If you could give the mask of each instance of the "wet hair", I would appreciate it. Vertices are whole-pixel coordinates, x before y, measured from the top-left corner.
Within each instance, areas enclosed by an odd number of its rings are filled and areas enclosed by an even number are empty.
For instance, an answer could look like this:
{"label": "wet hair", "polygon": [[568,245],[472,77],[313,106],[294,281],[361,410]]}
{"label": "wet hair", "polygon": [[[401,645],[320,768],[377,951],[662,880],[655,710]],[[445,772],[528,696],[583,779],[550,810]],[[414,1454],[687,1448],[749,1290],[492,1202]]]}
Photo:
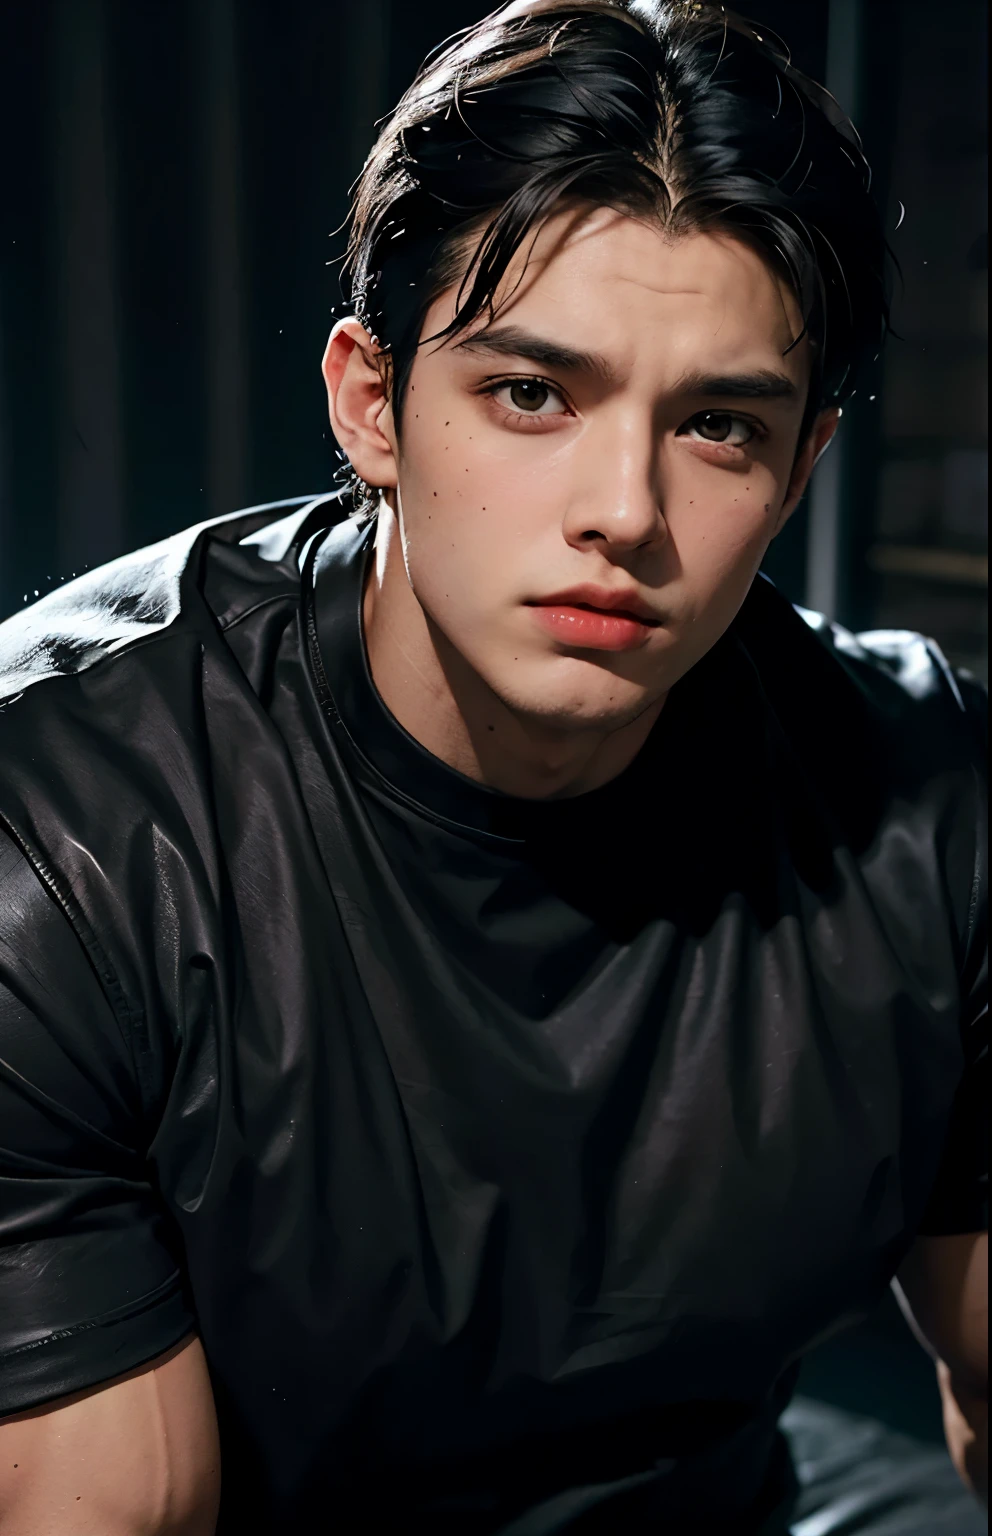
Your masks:
{"label": "wet hair", "polygon": [[[793,66],[781,40],[717,5],[651,0],[547,0],[539,9],[498,11],[434,50],[384,125],[357,182],[342,277],[345,300],[383,349],[397,430],[417,346],[453,336],[497,312],[497,289],[516,250],[555,212],[588,204],[655,220],[673,237],[715,229],[750,245],[793,290],[800,309],[811,348],[812,374],[800,442],[820,408],[846,400],[865,354],[877,352],[887,327],[887,246],[857,133],[829,94]],[[426,313],[441,293],[458,284],[455,318],[432,337],[421,336]]]}

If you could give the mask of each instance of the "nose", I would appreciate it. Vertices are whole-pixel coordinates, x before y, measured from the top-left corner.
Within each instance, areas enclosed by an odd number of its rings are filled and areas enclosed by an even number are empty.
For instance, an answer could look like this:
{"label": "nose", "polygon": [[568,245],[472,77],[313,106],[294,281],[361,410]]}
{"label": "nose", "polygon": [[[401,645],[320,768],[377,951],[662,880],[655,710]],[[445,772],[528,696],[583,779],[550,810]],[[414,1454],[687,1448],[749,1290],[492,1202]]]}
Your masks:
{"label": "nose", "polygon": [[566,541],[578,548],[600,541],[619,552],[660,546],[668,536],[662,501],[657,446],[649,424],[643,424],[628,416],[605,426],[602,432],[588,438],[576,463],[576,481],[562,527]]}

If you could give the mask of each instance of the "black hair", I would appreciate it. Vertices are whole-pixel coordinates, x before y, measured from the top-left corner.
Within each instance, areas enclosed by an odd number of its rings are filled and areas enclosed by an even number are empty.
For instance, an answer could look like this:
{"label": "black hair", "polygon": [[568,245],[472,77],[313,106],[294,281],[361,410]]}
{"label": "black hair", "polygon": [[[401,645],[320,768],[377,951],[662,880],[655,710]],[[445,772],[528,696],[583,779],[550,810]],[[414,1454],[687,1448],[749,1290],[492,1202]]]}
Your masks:
{"label": "black hair", "polygon": [[[750,244],[788,282],[800,304],[814,362],[800,442],[820,408],[846,400],[864,354],[877,351],[887,329],[886,242],[857,133],[829,94],[792,66],[781,40],[719,6],[658,0],[545,0],[544,6],[521,15],[502,9],[455,36],[430,56],[384,125],[357,182],[343,275],[344,297],[386,355],[397,430],[417,345],[459,333],[485,312],[492,319],[497,289],[520,242],[562,205],[588,203],[655,218],[674,235],[716,228]],[[458,281],[456,318],[433,338],[421,338],[430,304]]]}

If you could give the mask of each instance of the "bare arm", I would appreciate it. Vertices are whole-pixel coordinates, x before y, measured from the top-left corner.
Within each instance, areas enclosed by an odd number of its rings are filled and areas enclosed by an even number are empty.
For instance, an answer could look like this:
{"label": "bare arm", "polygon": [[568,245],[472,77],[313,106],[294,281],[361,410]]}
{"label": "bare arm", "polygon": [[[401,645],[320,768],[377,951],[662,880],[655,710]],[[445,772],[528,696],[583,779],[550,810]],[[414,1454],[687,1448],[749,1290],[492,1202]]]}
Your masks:
{"label": "bare arm", "polygon": [[220,1487],[220,1454],[215,1411],[205,1359],[199,1340],[191,1337],[157,1359],[101,1387],[0,1422],[0,1528],[4,1536],[110,1536],[212,1536],[216,1524]]}
{"label": "bare arm", "polygon": [[974,1233],[919,1237],[900,1269],[892,1289],[917,1338],[935,1360],[943,1407],[944,1428],[952,1460],[964,1483],[987,1508],[988,1496],[988,1233]]}

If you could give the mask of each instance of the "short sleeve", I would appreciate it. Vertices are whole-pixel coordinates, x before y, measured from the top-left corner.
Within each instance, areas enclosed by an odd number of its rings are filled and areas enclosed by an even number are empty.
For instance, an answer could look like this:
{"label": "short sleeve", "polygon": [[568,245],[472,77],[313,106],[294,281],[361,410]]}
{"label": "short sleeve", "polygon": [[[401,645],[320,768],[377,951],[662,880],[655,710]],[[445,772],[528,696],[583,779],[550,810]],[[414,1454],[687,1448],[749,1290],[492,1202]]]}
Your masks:
{"label": "short sleeve", "polygon": [[154,1358],[194,1330],[194,1318],[185,1293],[180,1244],[155,1190],[144,1154],[141,1103],[129,1042],[70,921],[19,848],[0,827],[0,1413],[11,1414],[96,1385]]}
{"label": "short sleeve", "polygon": [[961,1028],[965,1061],[963,1073],[956,1093],[939,1169],[919,1230],[920,1234],[934,1236],[988,1230],[988,880],[986,799],[984,793],[987,782],[987,694],[977,681],[962,673],[955,678],[962,706],[969,719],[976,745],[976,770],[981,779],[980,812],[974,816],[975,857],[966,947],[960,987],[962,1003]]}

